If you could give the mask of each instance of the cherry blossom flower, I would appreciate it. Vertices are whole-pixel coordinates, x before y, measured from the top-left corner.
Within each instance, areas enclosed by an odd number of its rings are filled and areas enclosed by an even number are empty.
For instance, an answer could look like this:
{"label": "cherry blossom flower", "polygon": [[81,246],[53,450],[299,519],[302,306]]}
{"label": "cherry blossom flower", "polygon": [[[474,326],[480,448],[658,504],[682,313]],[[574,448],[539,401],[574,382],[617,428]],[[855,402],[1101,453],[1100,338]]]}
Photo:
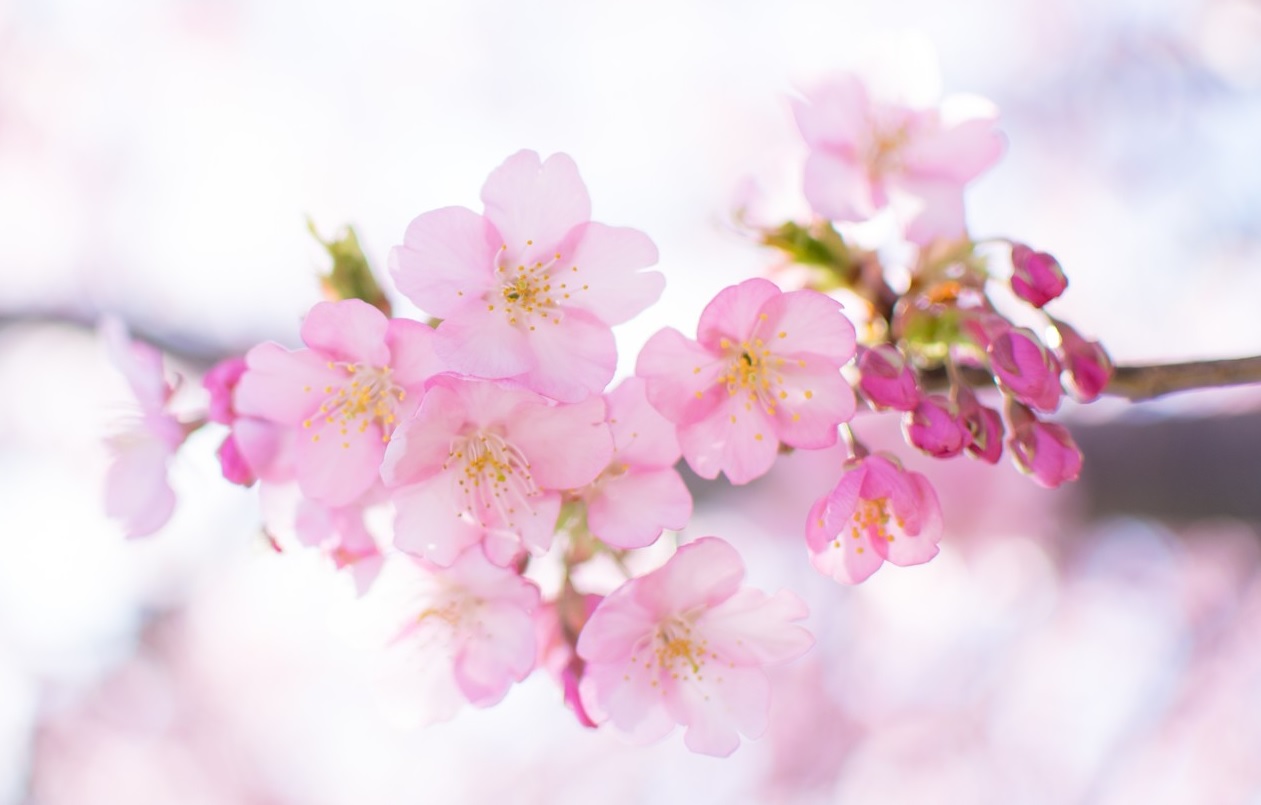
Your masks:
{"label": "cherry blossom flower", "polygon": [[1111,380],[1113,368],[1110,358],[1099,342],[1087,340],[1068,324],[1052,318],[1052,322],[1060,335],[1061,345],[1059,351],[1060,360],[1067,374],[1067,385],[1079,402],[1092,402],[1100,396]]}
{"label": "cherry blossom flower", "polygon": [[175,496],[168,479],[168,463],[188,435],[185,426],[169,412],[168,405],[176,389],[167,381],[161,352],[146,343],[131,340],[123,322],[115,317],[107,317],[101,321],[99,329],[111,361],[125,377],[140,408],[140,416],[105,440],[113,458],[105,479],[105,508],[108,516],[120,520],[128,537],[132,538],[150,535],[167,523],[174,511]]}
{"label": "cherry blossom flower", "polygon": [[941,508],[935,491],[922,474],[903,470],[896,461],[881,455],[874,454],[850,462],[838,485],[812,507],[807,520],[806,538],[813,565],[821,572],[840,582],[851,584],[865,580],[887,560],[901,567],[927,562],[937,554],[943,527]]}
{"label": "cherry blossom flower", "polygon": [[957,406],[943,395],[930,395],[922,398],[913,410],[906,413],[903,418],[903,429],[908,442],[925,453],[938,458],[946,458],[956,456],[968,446],[970,437],[967,427],[960,419]]}
{"label": "cherry blossom flower", "polygon": [[1013,270],[1011,285],[1013,292],[1019,297],[1033,306],[1041,308],[1048,302],[1060,296],[1067,287],[1067,279],[1058,261],[1051,254],[1035,251],[1023,244],[1013,243],[1011,249],[1011,261]]}
{"label": "cherry blossom flower", "polygon": [[692,751],[719,756],[729,755],[738,747],[740,735],[756,739],[766,730],[771,687],[762,667],[795,659],[809,649],[814,640],[804,628],[793,624],[807,616],[805,604],[792,592],[782,591],[773,596],[742,586],[744,567],[739,554],[729,544],[715,537],[706,537],[683,546],[662,568],[627,582],[605,598],[591,616],[578,639],[577,652],[587,663],[581,689],[589,712],[606,716],[617,728],[649,741],[667,734],[676,724],[686,726],[685,743]]}
{"label": "cherry blossom flower", "polygon": [[1045,347],[1032,331],[1022,328],[1011,328],[998,335],[990,344],[987,352],[993,372],[1004,388],[1022,402],[1042,411],[1052,412],[1058,407],[1062,394],[1060,382],[1060,367],[1053,353]]}
{"label": "cherry blossom flower", "polygon": [[860,374],[859,389],[865,398],[875,407],[906,411],[913,410],[918,403],[920,396],[914,371],[898,349],[893,344],[881,344],[874,347],[860,349],[857,364]]}
{"label": "cherry blossom flower", "polygon": [[692,514],[692,496],[674,466],[681,454],[675,427],[648,403],[643,379],[631,377],[605,396],[608,408],[608,421],[616,450],[611,463],[593,482],[577,493],[587,502],[587,525],[591,533],[609,545],[626,549],[640,548],[652,544],[666,528],[677,530],[686,525]]}
{"label": "cherry blossom flower", "polygon": [[[485,545],[501,564],[512,560],[517,544],[539,553],[549,548],[562,501],[560,491],[584,487],[609,465],[614,444],[605,420],[605,402],[598,396],[573,404],[556,404],[531,391],[495,382],[444,376],[435,378],[414,417],[396,432],[385,454],[381,473],[388,486],[397,487],[392,497],[397,511],[394,545],[439,565],[449,565],[465,547],[495,537]],[[504,552],[505,536],[511,548]]]}
{"label": "cherry blossom flower", "polygon": [[855,355],[855,330],[835,300],[809,289],[783,293],[769,280],[754,278],[722,290],[701,313],[697,342],[668,327],[651,336],[638,357],[636,374],[646,380],[646,395],[654,407],[677,426],[682,453],[696,474],[712,480],[722,471],[732,483],[743,484],[766,473],[772,465],[780,443],[799,448],[825,448],[837,442],[837,426],[853,417],[856,398],[838,370]]}
{"label": "cherry blossom flower", "polygon": [[387,319],[379,310],[358,299],[315,304],[304,321],[301,334],[307,349],[290,351],[272,342],[254,347],[246,356],[247,370],[239,380],[233,400],[238,414],[285,425],[298,432],[293,454],[297,480],[305,496],[333,508],[351,503],[378,481],[378,471],[388,443],[398,423],[416,408],[427,380],[444,369],[432,352],[433,331],[420,323],[404,319]]}
{"label": "cherry blossom flower", "polygon": [[393,717],[402,722],[425,723],[451,718],[462,699],[477,707],[489,707],[501,701],[513,683],[525,679],[535,666],[537,651],[533,615],[540,602],[539,588],[513,571],[490,563],[477,547],[462,552],[447,568],[437,568],[403,555],[392,556],[368,602],[369,609],[389,621],[387,646],[380,660],[380,692]]}
{"label": "cherry blossom flower", "polygon": [[1035,482],[1044,487],[1053,488],[1078,478],[1082,465],[1082,455],[1071,435],[1064,426],[1039,420],[1034,412],[1016,402],[1009,405],[1009,418],[1012,429],[1008,442],[1014,462],[1021,471],[1030,475]]}
{"label": "cherry blossom flower", "polygon": [[607,226],[590,220],[590,198],[570,156],[556,153],[545,161],[528,149],[512,156],[493,172],[482,189],[483,216],[463,207],[449,207],[422,214],[408,225],[403,244],[390,252],[391,272],[400,291],[420,307],[443,320],[437,329],[436,351],[458,373],[489,379],[514,378],[529,388],[559,401],[575,402],[604,389],[613,376],[617,356],[611,326],[627,321],[657,300],[665,284],[662,274],[640,270],[657,262],[657,249],[647,236],[634,229]]}
{"label": "cherry blossom flower", "polygon": [[854,74],[841,74],[812,88],[793,104],[797,125],[811,152],[805,165],[804,192],[816,213],[836,221],[865,221],[888,207],[900,222],[909,241],[922,245],[938,238],[955,238],[965,235],[963,187],[995,163],[1003,151],[1003,139],[995,128],[997,112],[992,105],[978,98],[950,97],[938,108],[919,108],[871,97],[864,82]]}

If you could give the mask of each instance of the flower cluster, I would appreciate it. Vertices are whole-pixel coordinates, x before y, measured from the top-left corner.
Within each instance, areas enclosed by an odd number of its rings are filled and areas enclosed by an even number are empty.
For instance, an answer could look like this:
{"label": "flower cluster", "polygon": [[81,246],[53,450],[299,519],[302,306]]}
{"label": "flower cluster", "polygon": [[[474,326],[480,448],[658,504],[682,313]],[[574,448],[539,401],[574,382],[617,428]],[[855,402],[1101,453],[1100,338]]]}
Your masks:
{"label": "flower cluster", "polygon": [[[173,416],[160,354],[108,323],[104,332],[142,407],[140,426],[112,442],[118,455],[108,480],[108,507],[134,537],[160,529],[175,505],[165,470],[191,428],[223,428],[218,457],[226,480],[261,490],[268,534],[282,552],[292,542],[318,549],[385,613],[384,680],[415,700],[420,720],[449,717],[460,699],[480,708],[495,704],[539,665],[553,673],[578,721],[652,739],[681,724],[690,749],[724,756],[765,729],[770,691],[764,666],[793,660],[811,646],[804,604],[789,591],[770,595],[743,586],[744,565],[734,548],[715,536],[687,540],[657,569],[636,576],[628,556],[688,526],[694,501],[677,467],[683,461],[698,478],[745,485],[767,474],[783,452],[849,446],[833,490],[803,513],[805,553],[820,572],[842,583],[862,582],[884,562],[913,566],[935,557],[943,532],[940,502],[926,477],[860,442],[850,422],[861,412],[897,411],[910,445],[937,459],[969,454],[994,464],[1007,447],[1018,467],[1051,488],[1077,476],[1082,459],[1065,427],[1041,419],[1058,408],[1065,388],[1082,400],[1095,399],[1109,382],[1110,364],[1100,346],[1048,315],[1058,340],[1051,346],[1001,313],[987,294],[994,249],[966,237],[963,186],[995,161],[1003,148],[990,107],[912,108],[873,98],[855,76],[843,76],[812,89],[795,109],[810,152],[804,190],[821,219],[763,230],[761,240],[816,270],[813,286],[786,290],[759,277],[725,287],[702,311],[694,338],[668,326],[651,336],[634,362],[634,374],[612,387],[618,357],[613,328],[643,313],[664,290],[654,243],[640,231],[593,222],[588,192],[569,156],[518,152],[493,171],[481,190],[482,211],[447,206],[413,219],[388,259],[395,288],[431,319],[395,318],[353,236],[324,244],[335,261],[322,300],[305,314],[296,350],[269,341],[213,366],[202,381],[210,399],[204,419],[186,424]],[[917,251],[906,288],[894,288],[875,253],[853,247],[839,229],[887,210]],[[1040,311],[1067,286],[1055,258],[1007,240],[1013,297]],[[592,582],[603,570],[621,572],[620,586]],[[826,292],[840,287],[857,300],[846,307]]]}

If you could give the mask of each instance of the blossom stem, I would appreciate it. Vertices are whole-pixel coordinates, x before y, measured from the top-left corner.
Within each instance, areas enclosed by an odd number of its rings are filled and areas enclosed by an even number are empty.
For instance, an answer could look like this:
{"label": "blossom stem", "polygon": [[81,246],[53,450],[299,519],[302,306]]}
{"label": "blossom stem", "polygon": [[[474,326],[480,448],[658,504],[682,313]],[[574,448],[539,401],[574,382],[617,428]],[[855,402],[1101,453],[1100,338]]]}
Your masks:
{"label": "blossom stem", "polygon": [[1245,358],[1197,361],[1162,364],[1118,366],[1104,393],[1136,402],[1154,399],[1173,392],[1261,383],[1261,355]]}

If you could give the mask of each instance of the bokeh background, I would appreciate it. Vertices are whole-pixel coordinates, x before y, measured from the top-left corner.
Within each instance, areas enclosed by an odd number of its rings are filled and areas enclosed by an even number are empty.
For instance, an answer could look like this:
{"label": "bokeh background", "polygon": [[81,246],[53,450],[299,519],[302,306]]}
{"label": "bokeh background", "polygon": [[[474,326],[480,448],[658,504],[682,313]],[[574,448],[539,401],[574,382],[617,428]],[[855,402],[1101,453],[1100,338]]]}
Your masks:
{"label": "bokeh background", "polygon": [[[259,535],[257,503],[217,477],[214,434],[195,435],[172,470],[181,505],[167,530],[133,543],[101,514],[105,435],[128,401],[92,329],[105,311],[166,348],[189,381],[182,405],[197,406],[196,374],[212,360],[269,338],[292,344],[324,263],[303,216],[328,232],[352,222],[379,268],[412,216],[449,203],[475,207],[485,174],[519,148],[572,154],[591,190],[597,220],[645,229],[658,243],[669,284],[661,303],[619,331],[624,374],[643,340],[667,323],[688,330],[712,293],[774,262],[732,226],[732,210],[755,181],[771,208],[793,215],[802,155],[786,100],[793,87],[860,60],[912,60],[911,30],[938,51],[944,89],[984,94],[1001,106],[1009,153],[968,195],[974,234],[1014,236],[1058,255],[1071,283],[1053,309],[1126,363],[1261,354],[1261,4],[1253,0],[851,0],[844,2],[333,2],[326,0],[0,0],[0,803],[325,803],[506,802],[1261,803],[1260,395],[1254,390],[1199,392],[1136,407],[1107,402],[1062,411],[1088,454],[1082,483],[1050,494],[1005,467],[910,460],[938,483],[950,527],[939,559],[918,569],[886,568],[858,589],[841,589],[809,568],[799,531],[806,507],[838,477],[838,453],[795,454],[747,489],[698,488],[698,515],[684,537],[721,533],[744,551],[754,584],[795,589],[810,601],[818,650],[779,673],[772,730],[725,761],[689,755],[677,734],[650,748],[577,726],[545,673],[517,687],[501,706],[415,733],[394,730],[370,700],[360,657],[337,633],[351,596],[316,556],[272,553]],[[873,442],[897,443],[896,426],[871,419],[856,426]]]}

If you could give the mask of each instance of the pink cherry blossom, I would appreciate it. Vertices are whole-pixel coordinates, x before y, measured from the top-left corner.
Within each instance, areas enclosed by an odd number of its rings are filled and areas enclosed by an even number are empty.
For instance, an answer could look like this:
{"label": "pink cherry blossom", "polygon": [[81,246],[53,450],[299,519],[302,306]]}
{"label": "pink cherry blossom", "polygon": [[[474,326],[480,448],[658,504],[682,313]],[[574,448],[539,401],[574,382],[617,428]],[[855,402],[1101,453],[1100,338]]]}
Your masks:
{"label": "pink cherry blossom", "polygon": [[921,245],[938,238],[958,238],[965,234],[963,187],[996,162],[1003,151],[1003,139],[996,130],[997,110],[980,99],[949,98],[940,108],[917,108],[871,97],[863,81],[854,74],[841,74],[806,91],[793,105],[797,124],[811,152],[805,165],[804,193],[817,214],[836,221],[864,221],[888,207],[900,222],[908,240]]}
{"label": "pink cherry blossom", "polygon": [[686,525],[692,514],[692,496],[674,466],[681,454],[675,427],[648,403],[643,379],[631,377],[605,396],[608,408],[608,420],[616,451],[609,465],[593,482],[577,493],[587,502],[587,524],[591,533],[609,545],[626,549],[645,547],[655,542],[664,529],[678,530]]}
{"label": "pink cherry blossom", "polygon": [[647,398],[658,411],[677,425],[683,455],[697,475],[712,479],[722,471],[732,483],[742,484],[761,476],[771,468],[780,444],[811,449],[829,447],[837,440],[837,426],[854,416],[854,392],[840,374],[840,367],[854,356],[856,331],[835,300],[809,289],[784,293],[767,279],[754,278],[722,290],[702,312],[696,342],[670,327],[657,332],[645,345],[637,361],[636,374],[645,379]]}
{"label": "pink cherry blossom", "polygon": [[927,562],[937,554],[943,528],[941,508],[935,491],[922,474],[905,471],[893,459],[874,454],[850,462],[838,485],[812,507],[807,520],[806,538],[813,565],[821,572],[842,583],[853,584],[865,580],[887,560],[901,567]]}
{"label": "pink cherry blossom", "polygon": [[1032,331],[1022,328],[1011,328],[995,338],[988,347],[988,352],[991,368],[1003,387],[1019,400],[1041,411],[1052,412],[1058,407],[1062,393],[1059,364],[1052,352],[1046,348]]}
{"label": "pink cherry blossom", "polygon": [[860,349],[857,365],[860,374],[859,389],[865,398],[875,407],[906,411],[913,410],[918,403],[920,396],[914,371],[898,349],[893,344],[881,344],[875,347]]}
{"label": "pink cherry blossom", "polygon": [[403,244],[390,252],[391,272],[401,292],[424,310],[442,319],[434,347],[455,372],[483,378],[513,378],[535,391],[560,401],[575,402],[602,390],[612,378],[617,358],[611,326],[626,322],[657,300],[665,284],[662,274],[640,270],[657,262],[657,248],[641,231],[607,226],[590,220],[590,198],[571,157],[557,153],[545,161],[528,149],[512,156],[491,174],[482,190],[484,215],[462,207],[448,207],[423,214],[409,224]]}
{"label": "pink cherry blossom", "polygon": [[583,487],[607,467],[614,452],[603,399],[599,395],[574,404],[556,404],[533,392],[497,382],[443,376],[434,379],[414,417],[396,432],[385,454],[381,475],[392,488],[396,511],[395,546],[438,564],[447,566],[467,546],[489,539],[485,546],[499,562],[510,562],[518,545],[539,553],[549,548],[561,504],[561,491]]}
{"label": "pink cherry blossom", "polygon": [[1093,401],[1101,395],[1112,378],[1113,368],[1110,358],[1099,342],[1087,340],[1068,324],[1052,318],[1061,340],[1059,355],[1067,375],[1067,385],[1078,401],[1085,403]]}
{"label": "pink cherry blossom", "polygon": [[1037,484],[1048,488],[1054,488],[1078,478],[1082,465],[1082,455],[1070,433],[1064,426],[1039,420],[1034,412],[1018,404],[1013,404],[1008,408],[1012,429],[1008,442],[1015,465],[1023,472],[1030,475]]}
{"label": "pink cherry blossom", "polygon": [[464,551],[446,568],[433,567],[401,555],[393,556],[368,604],[392,622],[378,682],[387,705],[398,720],[428,722],[451,718],[461,698],[479,708],[500,703],[513,683],[525,679],[535,666],[537,652],[533,615],[540,602],[539,588],[513,571],[490,563],[477,547]]}
{"label": "pink cherry blossom", "polygon": [[685,743],[692,751],[719,756],[729,755],[739,746],[740,735],[756,739],[766,730],[771,688],[763,666],[790,661],[803,654],[814,642],[808,631],[793,623],[807,617],[806,605],[795,595],[783,590],[773,596],[742,586],[745,570],[740,556],[729,544],[715,537],[705,537],[683,546],[662,568],[627,582],[604,599],[580,634],[576,651],[587,663],[582,685],[583,698],[591,712],[605,716],[618,728],[647,741],[662,737],[677,724],[686,726]]}
{"label": "pink cherry blossom", "polygon": [[1013,270],[1011,285],[1013,292],[1019,297],[1034,306],[1040,308],[1063,293],[1067,286],[1067,279],[1058,261],[1051,254],[1035,251],[1023,244],[1013,243],[1011,249],[1011,261]]}
{"label": "pink cherry blossom", "polygon": [[398,423],[409,415],[421,398],[426,380],[444,369],[432,352],[433,331],[420,323],[404,319],[388,319],[375,307],[356,299],[317,303],[306,316],[301,333],[306,349],[291,351],[271,342],[253,348],[246,356],[247,370],[239,380],[233,400],[238,414],[285,425],[298,433],[293,452],[297,479],[304,495],[329,507],[340,507],[352,502],[377,482],[379,468],[387,445]]}
{"label": "pink cherry blossom", "polygon": [[906,439],[912,445],[929,455],[939,458],[946,458],[958,455],[969,445],[970,434],[965,424],[960,420],[957,406],[943,395],[930,395],[922,398],[913,410],[906,413],[903,418],[903,428]]}
{"label": "pink cherry blossom", "polygon": [[968,433],[967,451],[990,464],[996,464],[1001,455],[1004,431],[1001,415],[994,409],[981,405],[975,394],[965,386],[960,386],[955,391],[959,420]]}
{"label": "pink cherry blossom", "polygon": [[175,495],[168,480],[168,463],[187,436],[187,429],[167,409],[175,388],[167,381],[161,353],[150,345],[130,339],[125,325],[118,318],[108,317],[101,321],[99,329],[111,361],[125,377],[140,408],[139,417],[105,440],[113,458],[105,479],[105,509],[109,516],[121,521],[127,536],[132,538],[150,535],[165,525],[175,510]]}

